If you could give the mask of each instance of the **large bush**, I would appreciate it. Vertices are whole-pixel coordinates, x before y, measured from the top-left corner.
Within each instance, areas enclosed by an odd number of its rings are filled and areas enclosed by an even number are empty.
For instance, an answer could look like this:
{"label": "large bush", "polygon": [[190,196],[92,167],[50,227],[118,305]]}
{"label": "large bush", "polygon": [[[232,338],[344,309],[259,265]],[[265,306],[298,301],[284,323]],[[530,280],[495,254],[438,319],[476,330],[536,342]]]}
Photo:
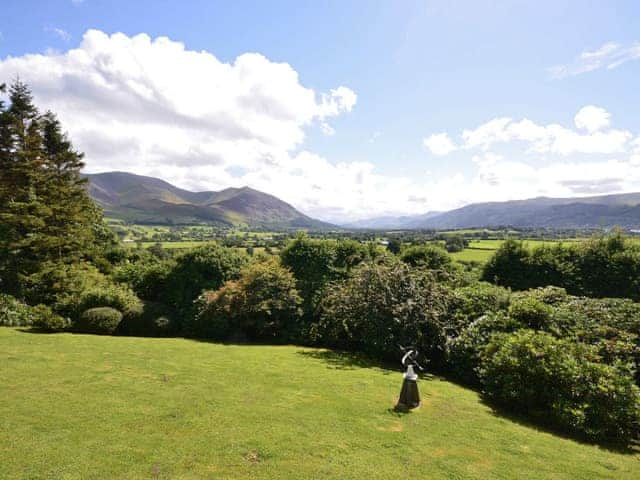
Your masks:
{"label": "large bush", "polygon": [[71,327],[72,323],[69,319],[61,316],[56,313],[48,306],[41,304],[31,308],[32,321],[31,324],[34,328],[49,332],[63,331]]}
{"label": "large bush", "polygon": [[[335,278],[334,264],[336,260],[336,243],[332,241],[311,239],[301,234],[295,239],[287,244],[280,254],[282,264],[292,272],[296,280],[298,290],[303,299],[303,308],[307,317],[313,317],[323,288],[330,280]],[[348,255],[343,255],[345,265],[349,263]]]}
{"label": "large bush", "polygon": [[401,254],[401,260],[406,263],[414,267],[418,266],[435,270],[440,270],[445,268],[451,264],[452,260],[446,250],[436,245],[427,244],[425,245],[419,245],[406,248]]}
{"label": "large bush", "polygon": [[99,307],[110,307],[121,312],[124,312],[138,308],[141,303],[137,296],[130,290],[124,286],[116,284],[106,284],[100,287],[93,287],[81,293],[78,298],[78,302],[75,308],[79,312],[83,312],[87,310]]}
{"label": "large bush", "polygon": [[567,340],[557,339],[547,333],[528,330],[520,330],[510,334],[495,335],[481,355],[480,377],[487,397],[508,407],[548,421],[553,424],[584,435],[592,439],[628,442],[638,437],[640,430],[640,391],[627,370],[621,367],[595,363],[596,354],[591,348]]}
{"label": "large bush", "polygon": [[512,300],[508,310],[509,315],[515,320],[527,327],[533,329],[542,329],[548,327],[553,311],[552,307],[540,300],[532,296],[520,295],[516,295]]}
{"label": "large bush", "polygon": [[113,308],[107,307],[99,307],[86,310],[74,325],[74,330],[84,333],[104,334],[109,335],[113,334],[118,327],[123,317],[122,313]]}
{"label": "large bush", "polygon": [[252,264],[243,269],[238,281],[229,281],[219,290],[205,292],[197,301],[198,311],[194,321],[189,323],[187,328],[191,334],[223,339],[232,334],[240,333],[250,339],[257,340],[269,340],[281,342],[303,340],[299,320],[302,312],[300,307],[302,300],[298,294],[295,280],[291,272],[281,266],[273,259]]}
{"label": "large bush", "polygon": [[510,299],[510,291],[502,287],[496,286],[486,282],[476,282],[468,286],[455,289],[453,293],[449,307],[449,313],[453,330],[447,333],[453,336],[455,336],[472,322],[487,313],[506,310],[509,305]]}
{"label": "large bush", "polygon": [[116,333],[120,335],[141,336],[149,336],[151,337],[172,335],[177,333],[178,326],[175,313],[166,305],[156,302],[144,301],[138,305],[125,311],[122,320],[118,326]]}
{"label": "large bush", "polygon": [[518,290],[553,285],[564,288],[573,295],[583,295],[591,297],[620,297],[640,300],[640,247],[627,241],[619,232],[608,236],[595,237],[588,241],[569,244],[560,244],[552,247],[544,246],[529,251],[524,243],[511,240],[505,241],[483,268],[483,279]]}
{"label": "large bush", "polygon": [[21,302],[14,297],[10,295],[0,293],[0,326],[19,327],[31,325],[33,318],[31,307]]}
{"label": "large bush", "polygon": [[315,332],[319,339],[325,343],[339,347],[365,351],[380,358],[398,359],[398,345],[414,345],[436,362],[441,361],[445,339],[448,292],[436,282],[430,272],[412,269],[405,264],[395,261],[381,264],[367,263],[356,269],[351,277],[331,285],[323,299],[321,319],[316,326]]}
{"label": "large bush", "polygon": [[530,288],[531,284],[528,268],[528,261],[531,254],[522,241],[518,241],[511,239],[504,241],[485,265],[482,274],[482,280],[519,290]]}
{"label": "large bush", "polygon": [[495,334],[515,331],[522,328],[522,324],[508,316],[503,312],[490,312],[478,318],[469,325],[456,337],[449,337],[447,344],[447,361],[449,369],[457,378],[467,383],[478,384],[478,370],[481,354]]}
{"label": "large bush", "polygon": [[141,299],[151,301],[161,301],[165,297],[167,292],[171,287],[169,280],[170,275],[175,267],[175,263],[171,260],[160,261],[154,260],[147,261],[135,262],[122,265],[115,270],[113,277],[116,281],[129,284],[133,290]]}
{"label": "large bush", "polygon": [[241,268],[247,263],[247,257],[234,249],[211,244],[191,250],[178,257],[175,266],[167,277],[167,288],[165,302],[174,308],[181,317],[190,318],[194,315],[193,302],[204,290],[214,290],[220,288],[226,281],[238,278]]}

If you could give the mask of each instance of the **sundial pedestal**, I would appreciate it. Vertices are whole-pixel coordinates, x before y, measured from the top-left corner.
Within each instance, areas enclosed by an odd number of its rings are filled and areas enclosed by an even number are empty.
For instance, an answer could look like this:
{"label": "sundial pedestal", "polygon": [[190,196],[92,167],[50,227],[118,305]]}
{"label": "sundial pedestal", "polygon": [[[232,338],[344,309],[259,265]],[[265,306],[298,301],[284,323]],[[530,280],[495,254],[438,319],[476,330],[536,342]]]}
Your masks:
{"label": "sundial pedestal", "polygon": [[414,371],[412,365],[409,365],[403,376],[403,382],[398,402],[395,409],[399,411],[405,411],[417,408],[420,404],[420,398],[417,383],[418,376]]}

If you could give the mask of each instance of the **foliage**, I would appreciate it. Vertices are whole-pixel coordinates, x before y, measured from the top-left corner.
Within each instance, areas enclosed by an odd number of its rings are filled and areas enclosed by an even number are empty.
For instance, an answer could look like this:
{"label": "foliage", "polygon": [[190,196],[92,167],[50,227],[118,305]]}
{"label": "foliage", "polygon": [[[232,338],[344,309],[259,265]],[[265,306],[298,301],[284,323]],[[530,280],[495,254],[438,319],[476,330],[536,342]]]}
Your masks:
{"label": "foliage", "polygon": [[230,248],[222,247],[215,244],[211,244],[188,251],[176,258],[175,265],[166,279],[167,287],[165,294],[167,304],[176,310],[179,316],[186,319],[192,317],[194,313],[193,302],[204,290],[214,290],[220,288],[225,281],[238,278],[241,268],[247,263],[247,257]]}
{"label": "foliage", "polygon": [[553,285],[564,288],[573,295],[583,295],[593,297],[620,297],[640,300],[640,248],[623,237],[619,231],[611,235],[595,237],[588,241],[567,246],[559,244],[553,247],[541,246],[531,252],[520,242],[509,240],[504,242],[485,266],[483,272],[483,279],[518,290]]}
{"label": "foliage", "polygon": [[31,325],[36,328],[49,332],[66,330],[72,325],[71,321],[67,318],[61,316],[56,313],[48,306],[41,304],[31,307],[32,318]]}
{"label": "foliage", "polygon": [[400,253],[402,248],[402,242],[400,239],[396,238],[390,238],[387,245],[387,250],[391,253],[396,255]]}
{"label": "foliage", "polygon": [[468,286],[455,289],[449,304],[449,315],[451,319],[451,325],[453,329],[449,334],[454,336],[471,323],[486,313],[506,310],[510,301],[510,291],[502,287],[497,286],[484,282],[476,282]]}
{"label": "foliage", "polygon": [[23,296],[25,283],[35,283],[32,277],[41,275],[43,267],[52,264],[71,264],[91,257],[99,244],[112,238],[102,222],[101,213],[86,193],[85,180],[80,177],[83,155],[74,149],[53,112],[41,114],[33,103],[32,94],[26,85],[18,80],[10,88],[8,105],[0,105],[0,277],[2,288],[6,292]]}
{"label": "foliage", "polygon": [[522,241],[517,241],[512,239],[508,239],[502,243],[488,262],[484,265],[482,276],[482,280],[494,283],[498,285],[507,286],[517,290],[522,290],[530,287],[530,282],[526,266],[531,253],[524,245]]}
{"label": "foliage", "polygon": [[444,246],[447,252],[452,253],[460,252],[467,247],[468,243],[462,235],[450,235],[446,237]]}
{"label": "foliage", "polygon": [[120,266],[113,272],[113,277],[116,281],[129,284],[135,293],[142,299],[152,301],[161,301],[166,296],[166,292],[171,288],[169,278],[175,266],[175,262],[171,260],[163,261],[143,261],[127,263]]}
{"label": "foliage", "polygon": [[542,329],[548,326],[551,317],[553,313],[552,307],[541,301],[533,297],[520,295],[513,298],[508,310],[509,316],[526,327],[533,329]]}
{"label": "foliage", "polygon": [[156,302],[145,301],[124,311],[122,320],[119,324],[116,333],[120,335],[158,337],[171,335],[177,333],[178,326],[176,320],[176,315],[170,308],[163,304]]}
{"label": "foliage", "polygon": [[398,345],[414,345],[434,361],[441,359],[445,340],[445,316],[448,298],[446,290],[437,283],[429,272],[419,270],[415,271],[405,264],[392,261],[383,264],[366,263],[354,271],[352,276],[331,286],[323,300],[321,318],[315,328],[317,338],[330,345],[363,351],[383,359],[395,359],[398,355]]}
{"label": "foliage", "polygon": [[451,264],[452,260],[451,258],[445,250],[437,246],[428,244],[426,245],[420,245],[409,247],[402,252],[400,257],[402,261],[414,267],[418,266],[430,269],[437,270],[443,269]]}
{"label": "foliage", "polygon": [[494,336],[481,356],[481,367],[479,371],[486,395],[494,401],[534,416],[551,420],[554,424],[597,440],[612,440],[626,443],[638,437],[640,430],[640,391],[634,383],[630,373],[619,367],[594,363],[595,353],[586,346],[555,338],[547,333],[521,330],[514,333]]}
{"label": "foliage", "polygon": [[118,327],[123,317],[122,312],[110,307],[98,307],[91,308],[83,312],[79,320],[74,325],[74,330],[85,333],[104,334],[110,335],[114,333]]}
{"label": "foliage", "polygon": [[27,326],[31,325],[33,319],[31,307],[21,302],[14,297],[9,295],[0,293],[0,326],[19,327]]}
{"label": "foliage", "polygon": [[292,273],[278,264],[274,259],[255,263],[243,268],[239,280],[227,282],[220,290],[206,292],[197,300],[198,312],[193,323],[188,326],[191,334],[224,339],[232,333],[241,333],[252,340],[269,340],[281,342],[292,341],[302,341],[299,321],[301,314],[300,305],[302,301],[295,287],[296,283]]}
{"label": "foliage", "polygon": [[91,288],[82,292],[75,307],[77,312],[82,312],[99,307],[110,307],[121,312],[126,312],[130,310],[134,310],[140,307],[140,301],[131,290],[121,285],[115,284],[107,284],[100,287]]}
{"label": "foliage", "polygon": [[303,306],[306,317],[310,317],[314,314],[319,301],[320,292],[327,283],[334,278],[335,272],[333,267],[336,257],[335,243],[324,240],[311,239],[305,235],[301,235],[287,244],[285,248],[281,251],[280,256],[283,266],[291,270],[296,280],[298,290],[303,299]]}
{"label": "foliage", "polygon": [[449,337],[447,344],[447,359],[450,371],[459,379],[467,383],[478,384],[477,370],[479,366],[481,353],[496,333],[512,332],[522,328],[522,324],[508,316],[503,312],[490,312],[478,318],[470,324],[456,337]]}

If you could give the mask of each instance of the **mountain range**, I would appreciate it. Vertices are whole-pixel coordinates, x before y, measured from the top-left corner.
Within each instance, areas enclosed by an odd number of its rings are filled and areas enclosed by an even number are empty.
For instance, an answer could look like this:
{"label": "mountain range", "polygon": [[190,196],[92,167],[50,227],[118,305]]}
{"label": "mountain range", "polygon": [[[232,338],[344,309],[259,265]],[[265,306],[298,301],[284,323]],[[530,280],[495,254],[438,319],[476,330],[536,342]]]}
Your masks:
{"label": "mountain range", "polygon": [[[88,190],[93,199],[102,207],[106,215],[132,223],[149,224],[208,224],[228,227],[237,226],[267,229],[300,229],[323,230],[336,229],[336,226],[310,217],[298,211],[291,205],[274,196],[246,187],[213,191],[193,192],[179,188],[163,180],[124,172],[109,172],[85,175],[89,182]],[[377,217],[345,224],[342,228],[353,229],[453,229],[480,227],[561,228],[594,228],[618,226],[633,229],[640,229],[640,192],[610,195],[568,198],[541,197],[524,200],[476,203],[445,212],[429,212],[417,215]]]}
{"label": "mountain range", "polygon": [[599,196],[564,198],[539,197],[531,199],[500,202],[475,203],[446,212],[431,212],[419,215],[392,217],[378,217],[347,224],[345,228],[400,229],[455,229],[481,227],[499,227],[503,226],[535,228],[595,228],[619,226],[625,228],[636,229],[640,228],[640,192]]}
{"label": "mountain range", "polygon": [[289,204],[271,195],[247,187],[239,188],[229,188],[219,191],[193,192],[179,188],[163,180],[124,172],[109,172],[83,175],[89,180],[88,189],[89,194],[104,210],[105,216],[120,219],[131,223],[146,224],[206,224],[226,227],[239,226],[268,229],[301,229],[322,230],[337,228],[330,224],[308,217]]}

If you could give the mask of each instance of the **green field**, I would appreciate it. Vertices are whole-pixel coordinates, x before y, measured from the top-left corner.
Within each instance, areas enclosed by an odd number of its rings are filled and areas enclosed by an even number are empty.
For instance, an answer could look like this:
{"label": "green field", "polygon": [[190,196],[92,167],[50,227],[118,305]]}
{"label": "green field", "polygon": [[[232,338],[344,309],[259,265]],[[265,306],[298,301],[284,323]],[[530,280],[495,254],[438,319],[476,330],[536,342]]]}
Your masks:
{"label": "green field", "polygon": [[411,414],[399,415],[391,410],[400,386],[400,373],[371,366],[357,358],[321,350],[290,346],[237,346],[177,339],[154,339],[58,334],[36,334],[0,327],[0,479],[109,479],[113,478],[246,479],[393,479],[397,478],[440,479],[597,479],[636,479],[640,477],[640,452],[616,452],[568,439],[504,417],[481,402],[478,394],[437,377],[419,381],[424,404]]}

